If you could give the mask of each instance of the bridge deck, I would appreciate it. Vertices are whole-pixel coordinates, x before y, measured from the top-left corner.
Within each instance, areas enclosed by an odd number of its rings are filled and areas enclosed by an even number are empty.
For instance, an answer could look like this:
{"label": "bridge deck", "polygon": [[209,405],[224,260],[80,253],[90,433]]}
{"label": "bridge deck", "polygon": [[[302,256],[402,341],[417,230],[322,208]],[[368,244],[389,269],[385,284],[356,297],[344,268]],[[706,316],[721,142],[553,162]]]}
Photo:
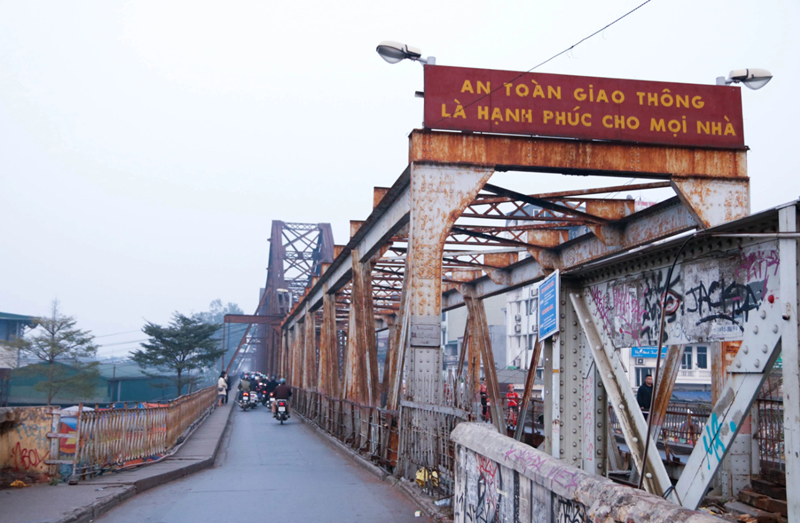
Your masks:
{"label": "bridge deck", "polygon": [[262,406],[254,411],[236,411],[231,420],[233,424],[214,467],[204,471],[140,494],[116,507],[97,521],[102,522],[137,523],[153,521],[173,523],[202,521],[259,520],[344,522],[362,521],[409,522],[429,521],[424,517],[415,518],[416,507],[402,494],[360,468],[313,433],[311,429],[294,417],[281,427]]}

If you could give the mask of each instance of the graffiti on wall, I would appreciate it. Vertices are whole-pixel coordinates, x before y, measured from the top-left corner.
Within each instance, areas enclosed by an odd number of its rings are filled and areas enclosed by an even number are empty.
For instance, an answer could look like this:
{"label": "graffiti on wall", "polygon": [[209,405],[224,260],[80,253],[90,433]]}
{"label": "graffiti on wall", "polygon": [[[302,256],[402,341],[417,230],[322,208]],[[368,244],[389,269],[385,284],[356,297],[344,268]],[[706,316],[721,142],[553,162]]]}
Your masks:
{"label": "graffiti on wall", "polygon": [[779,258],[777,244],[772,243],[725,253],[720,256],[676,266],[667,287],[668,268],[654,269],[629,278],[611,281],[592,286],[588,289],[595,308],[594,313],[616,347],[655,346],[658,342],[661,301],[665,300],[665,344],[741,340],[748,317],[765,307],[777,306]]}
{"label": "graffiti on wall", "polygon": [[499,521],[503,519],[500,514],[503,497],[508,495],[503,490],[503,479],[502,468],[492,460],[470,452],[462,452],[460,467],[464,472],[466,481],[460,484],[455,494],[455,511],[457,520],[462,521],[480,523],[489,523]]}
{"label": "graffiti on wall", "polygon": [[556,523],[581,523],[588,521],[586,513],[586,507],[580,502],[565,498],[554,493],[552,495],[553,521]]}
{"label": "graffiti on wall", "polygon": [[0,434],[0,469],[10,470],[15,473],[23,472],[34,476],[47,474],[49,466],[46,462],[50,457],[50,444],[47,435],[52,423],[52,418],[49,413],[49,408],[30,407],[16,408],[15,419],[10,429]]}

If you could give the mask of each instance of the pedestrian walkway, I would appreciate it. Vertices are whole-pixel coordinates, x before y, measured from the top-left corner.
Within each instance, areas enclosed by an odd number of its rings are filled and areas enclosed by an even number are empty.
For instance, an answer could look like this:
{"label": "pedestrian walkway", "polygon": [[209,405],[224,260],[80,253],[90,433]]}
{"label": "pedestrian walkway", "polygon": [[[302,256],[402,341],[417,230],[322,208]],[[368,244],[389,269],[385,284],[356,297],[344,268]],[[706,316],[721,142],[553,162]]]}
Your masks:
{"label": "pedestrian walkway", "polygon": [[161,462],[126,471],[105,475],[74,485],[60,484],[56,486],[41,485],[20,489],[9,489],[0,491],[0,523],[77,523],[90,521],[122,502],[141,492],[213,465],[230,415],[235,404],[231,402],[227,405],[216,408],[174,455]]}
{"label": "pedestrian walkway", "polygon": [[361,468],[329,443],[317,436],[309,426],[294,417],[281,426],[265,408],[245,412],[237,409],[233,416],[233,424],[214,467],[147,492],[123,503],[96,521],[115,523],[225,521],[233,519],[317,522],[429,522],[425,516],[416,517],[417,507],[402,493]]}

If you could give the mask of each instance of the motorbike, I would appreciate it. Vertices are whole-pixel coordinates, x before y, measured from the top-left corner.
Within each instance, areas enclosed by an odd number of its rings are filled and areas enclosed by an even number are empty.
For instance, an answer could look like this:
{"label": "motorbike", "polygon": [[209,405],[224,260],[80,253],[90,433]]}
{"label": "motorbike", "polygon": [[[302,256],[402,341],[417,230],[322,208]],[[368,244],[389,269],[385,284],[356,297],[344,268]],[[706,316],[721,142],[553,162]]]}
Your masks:
{"label": "motorbike", "polygon": [[263,399],[263,405],[269,409],[271,410],[272,403],[274,400],[274,395],[271,393],[266,393],[265,391]]}
{"label": "motorbike", "polygon": [[280,422],[282,424],[289,418],[288,405],[288,401],[283,399],[276,399],[276,412],[275,416]]}
{"label": "motorbike", "polygon": [[258,400],[257,393],[253,392],[244,391],[238,405],[245,411],[250,408],[256,408],[258,404]]}

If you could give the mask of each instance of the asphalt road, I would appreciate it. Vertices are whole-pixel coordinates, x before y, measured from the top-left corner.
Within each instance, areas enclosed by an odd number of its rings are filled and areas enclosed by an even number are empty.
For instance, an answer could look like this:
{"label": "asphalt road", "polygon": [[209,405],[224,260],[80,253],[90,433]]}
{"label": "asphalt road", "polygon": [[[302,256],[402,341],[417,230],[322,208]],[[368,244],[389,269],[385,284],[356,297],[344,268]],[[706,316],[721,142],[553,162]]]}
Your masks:
{"label": "asphalt road", "polygon": [[101,522],[132,523],[155,522],[159,523],[253,521],[310,522],[429,522],[425,516],[415,517],[416,506],[398,491],[357,466],[351,460],[322,440],[303,423],[292,417],[283,427],[260,405],[256,410],[244,412],[237,408],[231,419],[232,425],[214,467],[145,492],[123,503],[95,521]]}

